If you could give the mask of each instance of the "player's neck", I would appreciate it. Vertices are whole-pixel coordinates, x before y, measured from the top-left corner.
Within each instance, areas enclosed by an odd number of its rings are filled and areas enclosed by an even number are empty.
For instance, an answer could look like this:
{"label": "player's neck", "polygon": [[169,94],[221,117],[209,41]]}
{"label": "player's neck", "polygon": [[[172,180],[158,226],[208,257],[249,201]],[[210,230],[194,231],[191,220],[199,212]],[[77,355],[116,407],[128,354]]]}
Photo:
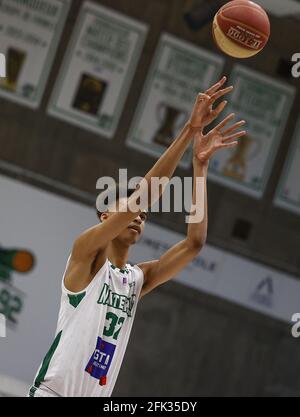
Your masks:
{"label": "player's neck", "polygon": [[114,240],[110,242],[110,243],[107,250],[107,256],[111,263],[118,268],[123,269],[126,265],[128,258],[129,250],[129,246],[127,246],[116,240]]}

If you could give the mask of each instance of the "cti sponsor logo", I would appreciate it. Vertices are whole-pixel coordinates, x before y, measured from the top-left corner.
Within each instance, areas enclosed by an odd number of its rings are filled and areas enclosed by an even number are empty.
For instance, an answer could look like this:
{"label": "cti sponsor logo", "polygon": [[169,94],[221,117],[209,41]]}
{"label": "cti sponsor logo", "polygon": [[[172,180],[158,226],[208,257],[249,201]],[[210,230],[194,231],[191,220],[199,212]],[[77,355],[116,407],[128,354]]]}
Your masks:
{"label": "cti sponsor logo", "polygon": [[4,54],[0,53],[0,78],[6,78],[6,58]]}
{"label": "cti sponsor logo", "polygon": [[91,377],[99,380],[99,385],[101,386],[106,385],[106,379],[108,371],[112,362],[116,346],[116,345],[103,340],[102,338],[98,337],[96,346],[95,350],[86,367],[85,371],[89,373]]}
{"label": "cti sponsor logo", "polygon": [[110,360],[110,355],[105,353],[100,351],[102,350],[96,349],[93,357],[94,361],[96,361],[98,362],[101,369],[106,369],[107,366]]}
{"label": "cti sponsor logo", "polygon": [[296,53],[292,56],[292,60],[291,61],[295,64],[292,67],[292,76],[295,78],[299,78],[300,76],[300,53]]}

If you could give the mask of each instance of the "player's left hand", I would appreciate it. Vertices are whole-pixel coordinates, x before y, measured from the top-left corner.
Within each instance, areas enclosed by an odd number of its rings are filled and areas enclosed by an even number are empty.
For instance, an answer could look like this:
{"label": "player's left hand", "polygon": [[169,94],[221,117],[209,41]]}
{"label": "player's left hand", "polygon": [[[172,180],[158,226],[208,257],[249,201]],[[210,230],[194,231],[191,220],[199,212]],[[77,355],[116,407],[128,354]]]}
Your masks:
{"label": "player's left hand", "polygon": [[226,149],[234,147],[239,143],[236,139],[240,138],[246,134],[246,131],[244,130],[233,133],[235,131],[246,123],[244,120],[237,122],[230,127],[226,129],[226,126],[235,116],[234,112],[225,118],[225,119],[209,132],[205,135],[200,131],[197,132],[194,139],[194,158],[203,163],[207,163],[211,157],[217,150],[222,149]]}
{"label": "player's left hand", "polygon": [[222,102],[213,110],[213,105],[216,100],[233,90],[233,86],[228,87],[224,89],[220,89],[228,79],[224,76],[220,81],[211,87],[203,93],[199,93],[197,96],[191,116],[189,120],[189,124],[192,129],[202,129],[214,121],[220,114],[224,109],[227,104],[227,100]]}

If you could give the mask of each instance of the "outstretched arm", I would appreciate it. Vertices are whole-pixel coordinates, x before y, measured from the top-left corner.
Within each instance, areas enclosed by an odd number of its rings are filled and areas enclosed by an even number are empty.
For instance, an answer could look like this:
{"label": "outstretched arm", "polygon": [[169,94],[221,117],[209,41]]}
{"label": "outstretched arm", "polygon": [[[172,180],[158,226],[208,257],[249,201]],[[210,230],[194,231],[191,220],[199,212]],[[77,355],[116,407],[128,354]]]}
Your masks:
{"label": "outstretched arm", "polygon": [[127,207],[121,207],[104,222],[93,227],[82,234],[76,241],[73,248],[72,257],[79,259],[93,259],[97,253],[104,252],[110,241],[119,235],[146,207],[142,207],[138,210],[131,210],[131,203],[135,201],[138,195],[147,193],[149,204],[153,204],[160,197],[162,190],[155,196],[151,195],[151,179],[155,177],[158,178],[166,177],[170,179],[183,155],[197,131],[203,128],[214,120],[224,108],[227,102],[223,102],[214,109],[212,107],[216,100],[232,90],[232,87],[221,89],[226,81],[226,76],[203,94],[198,94],[192,114],[177,138],[159,159],[150,171],[145,175],[144,179],[139,185],[139,190],[135,191],[124,204]]}
{"label": "outstretched arm", "polygon": [[[196,135],[194,141],[194,155],[193,159],[194,177],[192,204],[193,209],[202,203],[202,219],[197,219],[197,222],[190,222],[188,226],[186,238],[171,248],[158,260],[147,262],[139,265],[144,273],[144,283],[140,297],[148,293],[156,287],[166,282],[179,273],[193,258],[197,256],[204,245],[206,240],[208,219],[207,208],[207,175],[209,160],[212,155],[218,150],[236,146],[239,143],[235,140],[245,135],[245,131],[234,132],[246,122],[241,121],[226,129],[228,122],[234,118],[234,113],[227,117],[216,127],[210,131],[207,135],[203,135],[201,129]],[[203,197],[199,203],[199,194]],[[202,181],[198,181],[201,177]],[[200,187],[203,187],[201,192]]]}

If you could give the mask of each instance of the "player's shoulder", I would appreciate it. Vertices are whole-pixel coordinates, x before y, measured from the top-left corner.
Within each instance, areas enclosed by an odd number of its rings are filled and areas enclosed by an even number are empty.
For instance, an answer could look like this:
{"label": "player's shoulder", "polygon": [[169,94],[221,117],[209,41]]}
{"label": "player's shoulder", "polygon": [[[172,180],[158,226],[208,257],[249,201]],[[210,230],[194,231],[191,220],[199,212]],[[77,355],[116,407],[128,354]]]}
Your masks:
{"label": "player's shoulder", "polygon": [[128,263],[130,264],[126,264],[128,265],[128,269],[131,270],[139,275],[145,276],[144,275],[145,271],[144,268],[143,268],[141,263]]}
{"label": "player's shoulder", "polygon": [[142,262],[135,265],[138,268],[142,271],[143,271],[144,275],[148,271],[151,265],[152,261],[148,261],[146,262]]}
{"label": "player's shoulder", "polygon": [[143,279],[144,283],[146,282],[148,277],[153,269],[157,264],[158,261],[156,260],[152,260],[150,261],[142,262],[137,264],[137,266],[143,273]]}

